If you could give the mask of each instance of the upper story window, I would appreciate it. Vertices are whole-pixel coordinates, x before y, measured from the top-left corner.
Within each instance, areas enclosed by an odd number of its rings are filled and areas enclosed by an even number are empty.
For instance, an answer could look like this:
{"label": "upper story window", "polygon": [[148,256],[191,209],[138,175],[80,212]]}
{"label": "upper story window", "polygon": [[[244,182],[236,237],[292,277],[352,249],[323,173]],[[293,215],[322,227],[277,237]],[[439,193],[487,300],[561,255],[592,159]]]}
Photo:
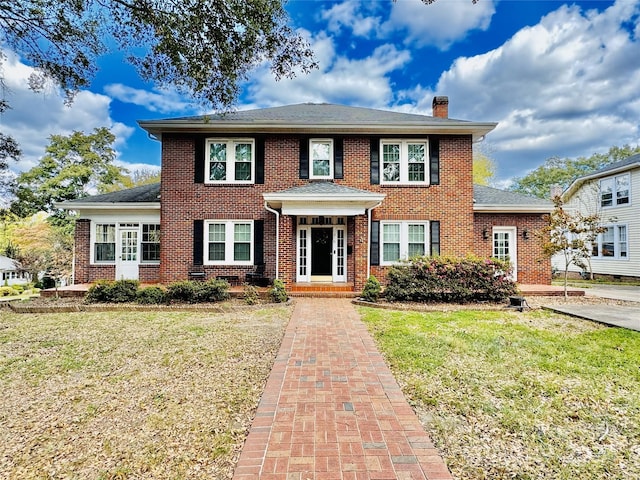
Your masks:
{"label": "upper story window", "polygon": [[382,164],[382,174],[381,183],[384,184],[428,184],[429,180],[427,173],[428,150],[427,145],[427,139],[413,140],[384,140],[381,142]]}
{"label": "upper story window", "polygon": [[206,143],[206,183],[234,183],[247,184],[254,183],[255,175],[255,151],[253,139],[208,139]]}
{"label": "upper story window", "polygon": [[387,265],[392,264],[418,256],[423,256],[428,250],[428,222],[381,222],[381,233],[382,265]]}
{"label": "upper story window", "polygon": [[116,224],[95,224],[94,255],[94,262],[115,262],[115,257],[116,229]]}
{"label": "upper story window", "polygon": [[627,227],[626,225],[614,225],[612,226],[605,226],[605,231],[599,234],[595,242],[592,246],[592,257],[608,258],[628,259],[628,250]]}
{"label": "upper story window", "polygon": [[245,220],[234,221],[226,220],[212,220],[205,222],[205,242],[206,248],[205,263],[213,265],[253,265],[253,221]]}
{"label": "upper story window", "polygon": [[609,207],[628,204],[630,203],[630,177],[629,173],[618,175],[618,176],[606,178],[600,181],[600,191],[601,207]]}
{"label": "upper story window", "polygon": [[310,139],[311,165],[310,179],[333,179],[333,141],[330,139]]}

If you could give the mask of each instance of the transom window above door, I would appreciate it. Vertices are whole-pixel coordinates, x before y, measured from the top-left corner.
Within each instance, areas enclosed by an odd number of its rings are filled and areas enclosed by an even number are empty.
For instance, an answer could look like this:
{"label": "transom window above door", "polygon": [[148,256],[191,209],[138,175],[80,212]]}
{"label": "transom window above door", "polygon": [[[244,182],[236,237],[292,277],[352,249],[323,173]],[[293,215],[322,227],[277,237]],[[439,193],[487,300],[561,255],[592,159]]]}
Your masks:
{"label": "transom window above door", "polygon": [[207,139],[206,144],[205,156],[206,160],[206,183],[227,183],[250,184],[255,182],[255,143],[253,139]]}
{"label": "transom window above door", "polygon": [[396,140],[390,139],[381,141],[382,173],[381,184],[428,184],[429,180],[427,167],[428,165],[428,148],[426,139]]}

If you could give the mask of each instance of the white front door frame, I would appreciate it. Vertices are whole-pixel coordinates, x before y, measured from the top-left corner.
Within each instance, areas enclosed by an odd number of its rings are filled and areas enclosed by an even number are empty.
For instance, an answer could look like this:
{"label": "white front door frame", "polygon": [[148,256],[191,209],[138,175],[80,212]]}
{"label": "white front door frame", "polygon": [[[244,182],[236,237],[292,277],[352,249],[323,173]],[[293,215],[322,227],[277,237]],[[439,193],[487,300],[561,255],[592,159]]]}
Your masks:
{"label": "white front door frame", "polygon": [[[296,281],[301,283],[329,281],[336,283],[342,283],[347,281],[347,228],[346,224],[332,225],[334,224],[301,225],[299,224],[296,231]],[[313,277],[311,273],[313,268],[312,261],[312,251],[313,247],[312,238],[312,230],[315,228],[332,228],[331,267],[331,276]]]}
{"label": "white front door frame", "polygon": [[511,227],[505,226],[494,226],[492,234],[492,256],[499,259],[509,261],[514,269],[510,277],[513,281],[517,281],[517,229],[515,226]]}
{"label": "white front door frame", "polygon": [[139,252],[139,239],[140,231],[138,227],[120,227],[117,234],[118,238],[118,243],[116,247],[116,280],[138,280],[139,276],[140,250]]}

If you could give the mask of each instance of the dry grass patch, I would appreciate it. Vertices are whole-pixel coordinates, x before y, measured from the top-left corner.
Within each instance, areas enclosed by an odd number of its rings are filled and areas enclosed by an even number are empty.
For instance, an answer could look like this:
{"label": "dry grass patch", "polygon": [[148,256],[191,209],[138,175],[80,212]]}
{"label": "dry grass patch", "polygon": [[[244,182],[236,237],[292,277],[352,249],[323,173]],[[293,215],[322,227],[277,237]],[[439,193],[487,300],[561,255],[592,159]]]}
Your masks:
{"label": "dry grass patch", "polygon": [[0,311],[0,383],[3,394],[0,398],[0,477],[14,479],[49,478],[85,479],[230,478],[291,313],[287,306],[260,310],[221,314],[202,312],[118,312],[18,315]]}
{"label": "dry grass patch", "polygon": [[501,311],[399,312],[362,308],[361,312],[398,380],[457,479],[640,479],[640,333],[612,328],[548,312],[536,311],[522,313]]}

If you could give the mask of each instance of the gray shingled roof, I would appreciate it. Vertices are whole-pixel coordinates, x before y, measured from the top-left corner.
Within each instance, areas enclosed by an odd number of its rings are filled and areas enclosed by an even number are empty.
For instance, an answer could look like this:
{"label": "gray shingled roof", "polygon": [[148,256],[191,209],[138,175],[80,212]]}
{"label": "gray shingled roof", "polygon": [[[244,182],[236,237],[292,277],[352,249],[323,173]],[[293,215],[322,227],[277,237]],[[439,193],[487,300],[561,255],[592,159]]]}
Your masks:
{"label": "gray shingled roof", "polygon": [[[182,121],[201,121],[213,123],[221,121],[227,123],[239,122],[243,123],[250,122],[255,122],[310,124],[344,122],[362,124],[423,123],[421,124],[456,122],[463,121],[422,115],[367,108],[324,103],[305,103],[300,104],[240,111],[218,114],[172,118],[160,120],[161,122]],[[156,122],[152,120],[147,123]]]}
{"label": "gray shingled roof", "polygon": [[640,154],[636,154],[629,157],[623,160],[609,164],[602,168],[592,173],[579,178],[578,180],[581,178],[597,176],[608,172],[636,164],[640,165]]}
{"label": "gray shingled roof", "polygon": [[114,192],[86,197],[65,202],[64,205],[82,204],[91,203],[143,203],[160,202],[159,196],[160,194],[160,183],[150,184]]}
{"label": "gray shingled roof", "polygon": [[279,195],[291,196],[308,195],[333,196],[338,196],[343,197],[348,196],[361,197],[364,195],[379,195],[366,190],[362,190],[337,184],[327,181],[313,181],[304,185],[291,188],[276,192]]}
{"label": "gray shingled roof", "polygon": [[490,205],[519,206],[547,206],[551,207],[552,203],[548,200],[541,199],[537,197],[529,196],[510,191],[500,190],[495,188],[474,184],[474,200],[475,204]]}

